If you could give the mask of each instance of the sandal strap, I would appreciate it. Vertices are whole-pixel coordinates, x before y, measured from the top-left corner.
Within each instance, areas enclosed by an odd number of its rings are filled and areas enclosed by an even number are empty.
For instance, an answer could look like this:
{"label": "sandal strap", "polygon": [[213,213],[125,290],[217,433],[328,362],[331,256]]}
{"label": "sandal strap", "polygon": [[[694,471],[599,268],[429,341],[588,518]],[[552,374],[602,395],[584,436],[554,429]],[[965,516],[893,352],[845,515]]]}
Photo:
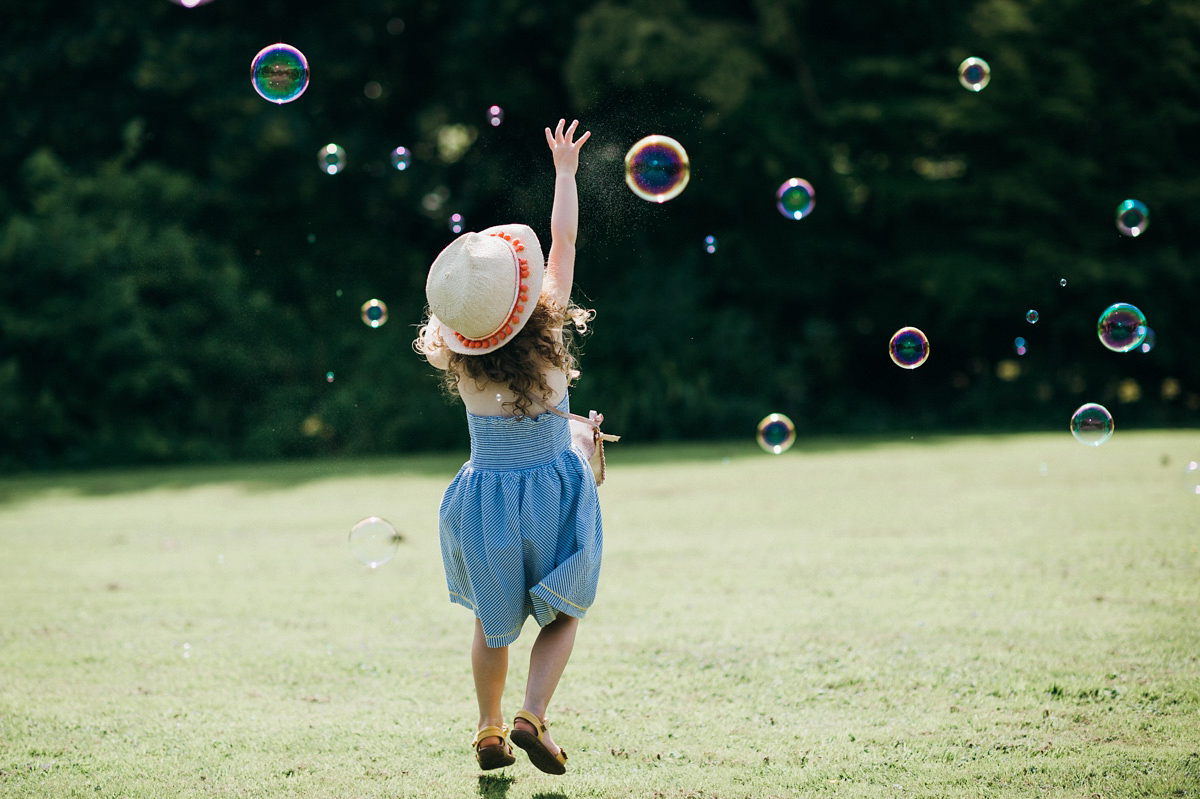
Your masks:
{"label": "sandal strap", "polygon": [[519,720],[525,721],[533,726],[537,732],[537,736],[540,741],[543,733],[547,731],[547,722],[529,711],[522,709],[515,714],[514,721]]}
{"label": "sandal strap", "polygon": [[497,737],[501,739],[503,745],[507,740],[509,729],[506,723],[500,727],[492,726],[488,726],[481,729],[476,733],[472,742],[472,746],[478,747],[481,741],[490,737]]}

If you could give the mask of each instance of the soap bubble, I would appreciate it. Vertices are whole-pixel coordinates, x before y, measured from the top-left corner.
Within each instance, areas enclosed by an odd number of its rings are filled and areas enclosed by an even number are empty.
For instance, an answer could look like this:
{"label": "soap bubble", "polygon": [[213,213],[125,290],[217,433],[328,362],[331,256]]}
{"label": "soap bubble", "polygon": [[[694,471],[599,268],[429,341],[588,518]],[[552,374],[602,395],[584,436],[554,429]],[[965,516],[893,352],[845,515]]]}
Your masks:
{"label": "soap bubble", "polygon": [[904,327],[897,331],[892,337],[889,344],[889,354],[895,364],[906,369],[914,369],[922,365],[928,359],[930,348],[928,339],[923,332],[914,327]]}
{"label": "soap bubble", "polygon": [[499,105],[491,105],[487,111],[487,120],[489,125],[493,127],[498,127],[503,122],[504,116],[504,111]]}
{"label": "soap bubble", "polygon": [[1014,341],[1014,347],[1017,355],[1023,355],[1027,353],[1026,340],[1022,337],[1017,337]]}
{"label": "soap bubble", "polygon": [[1145,231],[1148,226],[1149,218],[1149,213],[1145,204],[1137,200],[1127,199],[1116,208],[1116,225],[1119,232],[1125,236],[1136,237]]}
{"label": "soap bubble", "polygon": [[960,83],[963,87],[975,92],[980,91],[987,86],[990,81],[990,67],[986,61],[980,58],[970,57],[959,64],[958,75]]}
{"label": "soap bubble", "polygon": [[1154,330],[1146,326],[1144,338],[1138,348],[1143,353],[1148,353],[1152,350],[1156,343],[1156,336]]}
{"label": "soap bubble", "polygon": [[330,371],[326,373],[325,378],[327,383],[331,383],[335,381],[335,376],[334,372]]}
{"label": "soap bubble", "polygon": [[290,102],[302,95],[308,86],[309,78],[309,67],[306,57],[296,48],[280,42],[264,48],[252,59],[252,85],[257,93],[266,100],[279,104]]}
{"label": "soap bubble", "polygon": [[798,220],[810,215],[815,206],[815,193],[813,187],[808,181],[797,178],[791,178],[779,187],[776,194],[777,207],[781,214],[790,219]]}
{"label": "soap bubble", "polygon": [[370,299],[361,306],[361,317],[363,322],[371,328],[376,328],[380,327],[387,322],[388,316],[388,309],[385,303],[377,299]]}
{"label": "soap bubble", "polygon": [[321,170],[329,175],[333,175],[343,171],[346,167],[346,153],[344,149],[335,143],[330,143],[321,148],[318,152],[318,163]]}
{"label": "soap bubble", "polygon": [[1187,493],[1200,496],[1200,462],[1193,460],[1186,464],[1184,472],[1184,483]]}
{"label": "soap bubble", "polygon": [[1025,317],[1026,321],[1031,324],[1035,324],[1039,318],[1039,313],[1035,310],[1031,309],[1027,311]]}
{"label": "soap bubble", "polygon": [[707,253],[712,254],[716,252],[718,247],[717,239],[711,235],[707,235],[704,240],[704,248]]}
{"label": "soap bubble", "polygon": [[1067,285],[1067,281],[1065,278],[1061,278],[1059,282],[1059,283],[1061,287],[1065,287]]}
{"label": "soap bubble", "polygon": [[1091,446],[1099,446],[1110,438],[1114,429],[1112,414],[1102,405],[1095,403],[1086,403],[1076,410],[1070,419],[1070,429],[1073,436],[1081,443]]}
{"label": "soap bubble", "polygon": [[402,537],[390,523],[378,517],[372,516],[360,521],[351,528],[348,541],[351,554],[360,562],[373,569],[393,559]]}
{"label": "soap bubble", "polygon": [[778,413],[772,413],[763,419],[757,427],[756,440],[763,449],[769,453],[778,455],[786,451],[795,443],[795,427],[791,420],[785,415]]}
{"label": "soap bubble", "polygon": [[1138,347],[1143,342],[1147,331],[1145,315],[1136,307],[1127,303],[1115,303],[1104,310],[1097,323],[1098,336],[1105,347],[1116,352],[1127,352]]}
{"label": "soap bubble", "polygon": [[398,171],[404,171],[411,165],[412,159],[412,155],[411,151],[401,145],[392,150],[390,154],[390,161],[392,166]]}
{"label": "soap bubble", "polygon": [[690,163],[687,153],[679,142],[667,136],[651,135],[636,142],[628,151],[625,157],[625,181],[635,195],[648,201],[663,203],[679,195],[690,180]]}
{"label": "soap bubble", "polygon": [[458,213],[454,213],[449,217],[448,226],[452,233],[459,234],[463,232],[465,224],[464,217]]}

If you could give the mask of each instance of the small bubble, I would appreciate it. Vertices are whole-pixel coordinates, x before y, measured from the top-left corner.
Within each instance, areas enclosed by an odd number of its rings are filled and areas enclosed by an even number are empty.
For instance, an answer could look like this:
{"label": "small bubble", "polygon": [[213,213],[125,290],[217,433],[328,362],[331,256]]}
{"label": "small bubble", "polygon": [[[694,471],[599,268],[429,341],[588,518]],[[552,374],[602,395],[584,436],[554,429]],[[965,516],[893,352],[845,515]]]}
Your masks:
{"label": "small bubble", "polygon": [[388,321],[388,309],[386,303],[376,299],[370,299],[361,306],[360,313],[363,323],[372,328],[376,328],[380,327]]}
{"label": "small bubble", "polygon": [[462,214],[455,213],[450,216],[448,223],[449,228],[452,233],[459,234],[463,232],[465,223]]}
{"label": "small bubble", "polygon": [[378,81],[371,81],[364,85],[364,95],[369,99],[379,99],[383,93],[383,87]]}
{"label": "small bubble", "polygon": [[1060,279],[1059,283],[1061,287],[1065,287],[1067,285],[1067,281],[1065,278],[1061,278],[1063,279]]}
{"label": "small bubble", "polygon": [[712,254],[717,251],[718,243],[716,237],[711,235],[707,235],[704,240],[704,248],[707,253]]}
{"label": "small bubble", "polygon": [[411,151],[401,145],[391,151],[390,156],[391,165],[398,171],[405,171],[411,165],[412,159]]}
{"label": "small bubble", "polygon": [[1102,405],[1095,403],[1086,403],[1076,410],[1072,416],[1070,426],[1071,433],[1079,442],[1089,446],[1099,446],[1108,440],[1113,433],[1114,425],[1111,413]]}
{"label": "small bubble", "polygon": [[335,143],[330,143],[319,149],[318,155],[318,161],[320,169],[330,175],[338,174],[346,168],[346,153],[344,149]]}
{"label": "small bubble", "polygon": [[330,371],[325,374],[326,383],[330,383],[334,382],[335,377],[334,372]]}
{"label": "small bubble", "polygon": [[776,193],[777,207],[781,214],[789,219],[800,220],[810,215],[815,207],[815,192],[812,185],[808,181],[798,178],[792,178],[780,185]]}
{"label": "small bubble", "polygon": [[487,111],[487,118],[488,124],[492,127],[498,127],[504,121],[504,111],[499,105],[490,105]]}
{"label": "small bubble", "polygon": [[391,18],[386,24],[386,29],[389,34],[396,35],[402,34],[405,28],[405,24],[403,20],[399,18]]}
{"label": "small bubble", "polygon": [[1035,310],[1031,309],[1027,311],[1025,317],[1026,321],[1031,324],[1035,324],[1039,319],[1039,313]]}
{"label": "small bubble", "polygon": [[360,521],[351,528],[348,541],[350,552],[358,561],[372,569],[376,568],[392,559],[396,553],[398,544],[403,538],[390,523],[378,517],[372,516]]}
{"label": "small bubble", "polygon": [[309,233],[307,236],[307,243],[311,244],[315,243],[317,236],[313,233]]}
{"label": "small bubble", "polygon": [[969,57],[959,64],[958,75],[961,86],[977,93],[987,86],[990,81],[990,67],[985,60],[974,57]]}
{"label": "small bubble", "polygon": [[1116,225],[1119,232],[1123,235],[1136,238],[1148,228],[1149,214],[1147,207],[1144,203],[1134,199],[1127,199],[1116,208]]}
{"label": "small bubble", "polygon": [[795,441],[796,434],[794,425],[788,417],[779,413],[772,413],[759,422],[756,433],[756,440],[765,451],[776,455],[781,454],[791,448]]}

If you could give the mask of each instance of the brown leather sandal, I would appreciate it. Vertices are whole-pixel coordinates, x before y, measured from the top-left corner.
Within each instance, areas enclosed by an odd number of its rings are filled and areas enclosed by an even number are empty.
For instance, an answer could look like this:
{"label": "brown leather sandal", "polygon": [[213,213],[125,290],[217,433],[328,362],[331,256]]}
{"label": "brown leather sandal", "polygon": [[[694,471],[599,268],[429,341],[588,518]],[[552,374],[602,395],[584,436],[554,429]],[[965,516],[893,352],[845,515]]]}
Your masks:
{"label": "brown leather sandal", "polygon": [[[546,773],[557,775],[565,774],[566,752],[560,746],[557,754],[551,753],[542,738],[547,729],[545,721],[528,711],[522,709],[516,714],[511,734],[512,742],[524,750],[535,767]],[[535,728],[535,734],[516,727],[515,720],[523,720]]]}
{"label": "brown leather sandal", "polygon": [[[507,724],[500,727],[488,726],[479,730],[475,735],[472,744],[476,751],[476,758],[482,770],[492,770],[514,764],[516,760],[508,740],[509,732]],[[493,737],[501,738],[501,743],[488,746],[480,746],[481,741]]]}

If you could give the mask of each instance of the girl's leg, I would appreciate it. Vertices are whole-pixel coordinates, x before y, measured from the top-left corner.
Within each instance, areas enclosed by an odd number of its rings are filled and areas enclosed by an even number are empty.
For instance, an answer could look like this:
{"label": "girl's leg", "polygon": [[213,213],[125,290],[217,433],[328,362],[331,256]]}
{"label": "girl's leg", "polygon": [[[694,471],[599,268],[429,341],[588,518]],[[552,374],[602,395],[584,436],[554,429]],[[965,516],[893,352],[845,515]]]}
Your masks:
{"label": "girl's leg", "polygon": [[[508,665],[508,647],[487,648],[481,621],[476,616],[474,637],[472,644],[472,667],[479,708],[479,722],[476,730],[489,726],[501,727],[505,720],[501,708],[501,703]],[[499,745],[502,741],[494,736],[480,741],[481,746]]]}
{"label": "girl's leg", "polygon": [[[541,629],[531,650],[529,672],[523,708],[541,719],[545,718],[547,708],[571,654],[579,619],[560,613],[555,620]],[[520,728],[536,733],[526,721],[516,721]],[[558,750],[547,732],[545,739],[552,752]]]}

